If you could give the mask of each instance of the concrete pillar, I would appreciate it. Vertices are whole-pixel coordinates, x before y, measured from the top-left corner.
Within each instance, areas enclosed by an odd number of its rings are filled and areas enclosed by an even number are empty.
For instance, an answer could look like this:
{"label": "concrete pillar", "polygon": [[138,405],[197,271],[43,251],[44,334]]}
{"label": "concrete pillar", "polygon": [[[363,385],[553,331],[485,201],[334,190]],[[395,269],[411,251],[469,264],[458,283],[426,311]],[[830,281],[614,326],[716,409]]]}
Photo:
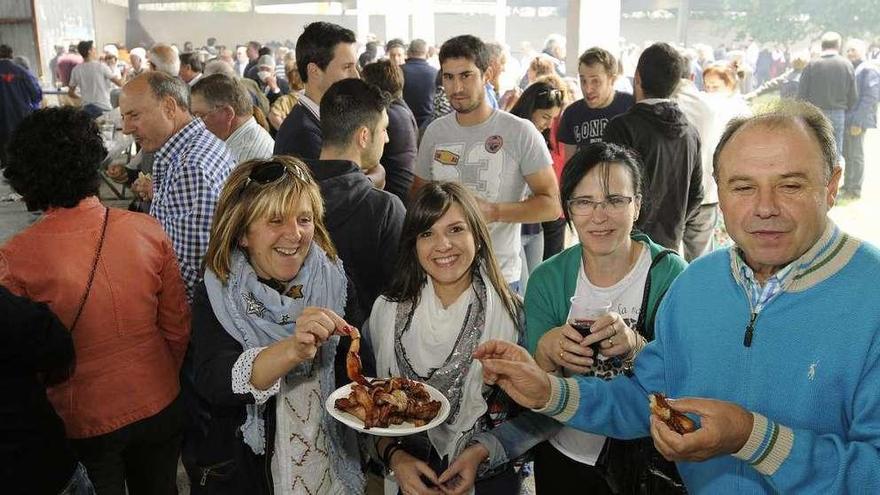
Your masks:
{"label": "concrete pillar", "polygon": [[619,55],[621,0],[569,0],[569,5],[567,21],[566,63],[567,75],[575,76],[577,73],[578,59],[581,53],[592,46],[598,46],[606,49],[616,56]]}
{"label": "concrete pillar", "polygon": [[405,41],[410,39],[409,25],[410,5],[408,2],[391,2],[385,1],[383,7],[385,14],[385,35],[383,41],[387,42],[389,39],[399,38]]}
{"label": "concrete pillar", "polygon": [[496,0],[494,35],[494,41],[501,43],[505,43],[506,35],[507,9],[507,0]]}
{"label": "concrete pillar", "polygon": [[356,7],[356,38],[362,45],[366,43],[369,32],[369,10],[371,2],[370,0],[357,0]]}
{"label": "concrete pillar", "polygon": [[441,40],[435,40],[436,35],[435,30],[435,19],[434,0],[415,0],[411,2],[412,5],[411,28],[412,39],[419,38],[425,40],[430,46]]}
{"label": "concrete pillar", "polygon": [[677,17],[677,41],[683,45],[687,45],[687,30],[690,12],[690,0],[680,0],[680,4]]}

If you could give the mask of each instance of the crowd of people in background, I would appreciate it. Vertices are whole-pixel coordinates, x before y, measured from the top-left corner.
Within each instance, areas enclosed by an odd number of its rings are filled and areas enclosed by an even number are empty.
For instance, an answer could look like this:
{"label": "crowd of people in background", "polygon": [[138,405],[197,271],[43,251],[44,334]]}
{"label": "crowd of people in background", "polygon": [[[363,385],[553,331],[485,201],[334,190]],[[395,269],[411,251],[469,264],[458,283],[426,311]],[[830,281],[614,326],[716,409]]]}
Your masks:
{"label": "crowd of people in background", "polygon": [[[43,90],[28,64],[0,45],[0,166],[10,186],[41,219],[0,246],[0,312],[5,335],[2,476],[13,493],[176,494],[179,459],[193,494],[516,494],[532,471],[537,493],[634,494],[816,492],[880,491],[880,414],[874,387],[880,380],[880,314],[875,306],[880,251],[841,232],[826,216],[835,201],[861,197],[865,133],[875,128],[880,97],[880,45],[825,32],[812,54],[774,45],[676,47],[665,42],[587,49],[567,68],[565,38],[551,34],[540,52],[461,34],[436,46],[422,39],[358,42],[352,30],[329,22],[306,24],[296,41],[223,45],[210,37],[205,45],[97,46],[90,39],[57,51],[48,66],[61,106],[43,109]],[[407,377],[434,386],[450,400],[450,417],[431,431],[393,439],[361,434],[330,417],[323,403],[345,383],[348,350],[359,353],[366,377]],[[670,394],[674,409],[701,420],[696,433],[674,432],[646,407],[648,393]],[[135,196],[128,211],[105,207],[98,198],[102,176],[129,187]],[[603,306],[588,328],[580,328],[582,304]],[[107,153],[115,139],[130,147],[122,157]],[[103,136],[105,124],[122,131]]]}

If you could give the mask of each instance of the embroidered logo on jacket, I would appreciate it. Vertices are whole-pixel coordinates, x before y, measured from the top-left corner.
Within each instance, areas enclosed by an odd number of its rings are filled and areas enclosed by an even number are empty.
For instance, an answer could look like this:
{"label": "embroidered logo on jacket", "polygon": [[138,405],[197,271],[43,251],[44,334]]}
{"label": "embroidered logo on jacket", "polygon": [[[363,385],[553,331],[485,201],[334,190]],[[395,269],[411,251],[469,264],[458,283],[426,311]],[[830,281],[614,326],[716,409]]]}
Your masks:
{"label": "embroidered logo on jacket", "polygon": [[448,165],[453,166],[457,165],[460,159],[459,155],[445,149],[437,149],[434,153],[434,160],[444,165]]}

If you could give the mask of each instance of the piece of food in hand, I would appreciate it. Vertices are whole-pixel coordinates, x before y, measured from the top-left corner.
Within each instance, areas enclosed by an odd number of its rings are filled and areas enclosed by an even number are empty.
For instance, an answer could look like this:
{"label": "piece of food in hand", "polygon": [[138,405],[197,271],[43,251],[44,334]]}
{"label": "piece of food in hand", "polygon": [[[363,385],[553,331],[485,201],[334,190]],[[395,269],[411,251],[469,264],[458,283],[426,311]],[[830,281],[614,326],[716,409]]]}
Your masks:
{"label": "piece of food in hand", "polygon": [[352,341],[346,357],[346,369],[348,378],[352,381],[366,387],[370,387],[370,382],[365,379],[362,374],[362,365],[359,353],[360,341],[361,337],[357,328],[350,326],[345,326],[339,333],[350,336]]}
{"label": "piece of food in hand", "polygon": [[664,394],[660,393],[654,393],[649,396],[650,408],[651,412],[665,423],[671,429],[682,435],[687,433],[691,433],[697,429],[694,421],[684,414],[676,410],[671,408]]}
{"label": "piece of food in hand", "polygon": [[365,386],[357,383],[352,386],[349,396],[337,399],[334,404],[337,409],[353,415],[363,422],[366,430],[375,427],[386,428],[391,424],[398,425],[408,421],[417,427],[427,424],[439,414],[441,403],[432,399],[423,384],[404,378],[397,377],[389,379],[377,379]]}

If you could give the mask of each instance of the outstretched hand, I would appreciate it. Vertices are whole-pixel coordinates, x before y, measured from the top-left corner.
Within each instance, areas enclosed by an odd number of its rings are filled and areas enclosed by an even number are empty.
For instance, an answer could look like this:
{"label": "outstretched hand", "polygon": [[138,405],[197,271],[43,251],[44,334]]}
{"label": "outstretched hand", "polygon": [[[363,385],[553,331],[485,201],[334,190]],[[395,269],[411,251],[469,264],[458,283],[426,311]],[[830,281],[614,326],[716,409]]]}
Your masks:
{"label": "outstretched hand", "polygon": [[491,340],[480,345],[474,353],[474,357],[482,363],[484,380],[487,384],[500,386],[505,393],[522,406],[535,409],[544,407],[549,400],[551,389],[549,375],[537,365],[526,349],[507,341]]}

